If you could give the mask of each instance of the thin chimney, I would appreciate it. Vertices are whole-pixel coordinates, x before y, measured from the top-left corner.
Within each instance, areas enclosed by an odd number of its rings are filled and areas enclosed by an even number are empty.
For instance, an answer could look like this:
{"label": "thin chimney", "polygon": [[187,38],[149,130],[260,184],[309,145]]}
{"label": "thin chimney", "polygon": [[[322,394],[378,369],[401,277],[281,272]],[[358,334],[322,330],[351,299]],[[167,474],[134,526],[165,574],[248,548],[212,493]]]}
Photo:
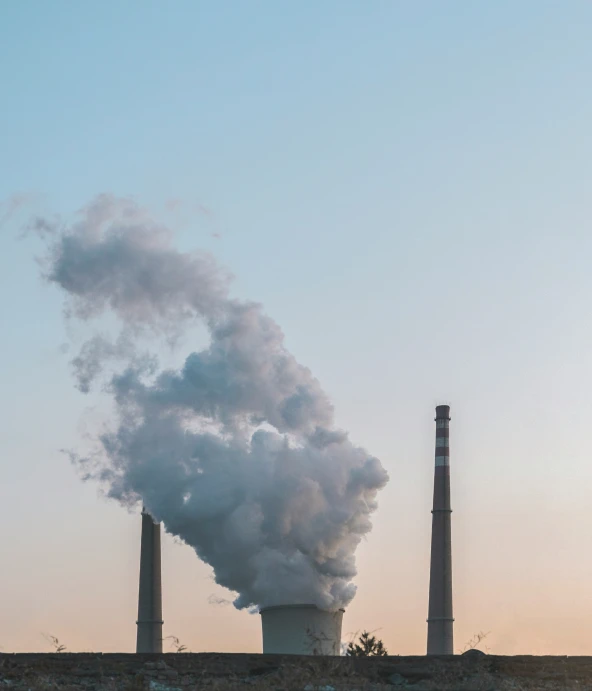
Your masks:
{"label": "thin chimney", "polygon": [[162,653],[162,628],[163,624],[162,615],[161,566],[160,524],[155,523],[150,515],[143,508],[142,513],[142,528],[140,566],[136,653]]}
{"label": "thin chimney", "polygon": [[432,519],[432,532],[430,578],[428,619],[427,654],[453,654],[453,626],[451,530],[450,474],[449,430],[450,406],[441,405],[436,408],[435,468]]}

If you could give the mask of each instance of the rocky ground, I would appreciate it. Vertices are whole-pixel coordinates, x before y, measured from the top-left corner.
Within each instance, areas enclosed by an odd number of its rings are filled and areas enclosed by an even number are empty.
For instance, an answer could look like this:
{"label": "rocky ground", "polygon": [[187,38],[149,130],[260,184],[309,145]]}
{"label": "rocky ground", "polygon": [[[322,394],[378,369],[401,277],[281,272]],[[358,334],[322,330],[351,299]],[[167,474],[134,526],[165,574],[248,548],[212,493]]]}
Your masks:
{"label": "rocky ground", "polygon": [[194,654],[188,653],[156,655],[114,654],[0,654],[0,691],[197,691],[263,690],[268,691],[400,691],[413,689],[417,691],[457,691],[592,690],[592,657],[540,657],[524,656],[508,657],[485,655],[476,651],[461,656],[439,657],[330,658],[237,654]]}

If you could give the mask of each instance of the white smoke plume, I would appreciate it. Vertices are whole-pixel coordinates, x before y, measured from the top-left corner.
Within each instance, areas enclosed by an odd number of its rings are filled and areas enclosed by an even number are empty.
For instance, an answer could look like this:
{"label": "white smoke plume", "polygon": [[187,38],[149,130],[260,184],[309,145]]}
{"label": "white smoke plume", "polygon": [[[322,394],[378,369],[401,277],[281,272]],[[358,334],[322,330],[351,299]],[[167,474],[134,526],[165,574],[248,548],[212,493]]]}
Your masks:
{"label": "white smoke plume", "polygon": [[[78,387],[86,393],[99,380],[113,398],[116,414],[110,429],[97,436],[95,453],[86,458],[71,454],[89,476],[103,483],[109,496],[129,506],[140,502],[167,530],[194,548],[198,556],[213,567],[216,582],[236,593],[236,608],[312,603],[327,610],[346,606],[355,594],[355,550],[362,537],[371,529],[370,515],[376,508],[376,492],[387,483],[387,475],[379,460],[351,443],[346,433],[334,428],[332,406],[315,377],[286,350],[280,327],[262,311],[261,305],[229,298],[229,276],[206,254],[181,253],[172,246],[172,234],[131,201],[102,195],[89,204],[70,225],[37,221],[49,243],[44,277],[65,291],[67,317],[88,322],[101,317],[116,318],[120,335],[112,341],[96,335],[84,344],[72,363]],[[189,354],[180,370],[160,369],[156,353],[144,350],[148,335],[154,351],[197,322],[207,325],[210,341],[207,348]]]}

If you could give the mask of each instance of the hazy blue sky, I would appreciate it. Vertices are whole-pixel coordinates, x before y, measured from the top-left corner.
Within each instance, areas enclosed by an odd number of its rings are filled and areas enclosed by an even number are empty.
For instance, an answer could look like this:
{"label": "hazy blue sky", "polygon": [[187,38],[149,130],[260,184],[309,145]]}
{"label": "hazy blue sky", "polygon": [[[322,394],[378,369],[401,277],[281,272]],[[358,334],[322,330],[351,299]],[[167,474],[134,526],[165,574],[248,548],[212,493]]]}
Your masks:
{"label": "hazy blue sky", "polygon": [[[491,631],[488,642],[495,653],[592,653],[592,555],[590,428],[592,413],[591,236],[592,186],[592,4],[587,1],[403,2],[392,0],[210,0],[72,2],[68,0],[19,0],[0,7],[0,199],[26,192],[32,209],[69,216],[100,191],[134,196],[177,229],[181,248],[208,248],[235,274],[234,295],[261,301],[285,331],[288,348],[315,373],[335,403],[338,423],[386,465],[392,479],[381,495],[374,531],[359,551],[359,591],[344,620],[344,632],[377,628],[392,653],[425,652],[433,449],[433,407],[442,401],[452,404],[451,439],[456,647],[480,630]],[[34,257],[42,249],[34,238],[18,238],[23,210],[2,223],[0,312],[3,372],[0,394],[0,502],[3,530],[0,578],[0,647],[4,650],[47,649],[42,630],[58,636],[71,649],[132,650],[135,643],[139,518],[100,498],[94,485],[83,485],[59,449],[75,445],[93,426],[100,403],[73,390],[64,343],[80,343],[80,335],[63,323],[60,294],[41,283]],[[164,544],[165,634],[177,635],[193,650],[260,650],[259,617],[207,604],[210,593],[225,596],[190,550],[167,539]]]}

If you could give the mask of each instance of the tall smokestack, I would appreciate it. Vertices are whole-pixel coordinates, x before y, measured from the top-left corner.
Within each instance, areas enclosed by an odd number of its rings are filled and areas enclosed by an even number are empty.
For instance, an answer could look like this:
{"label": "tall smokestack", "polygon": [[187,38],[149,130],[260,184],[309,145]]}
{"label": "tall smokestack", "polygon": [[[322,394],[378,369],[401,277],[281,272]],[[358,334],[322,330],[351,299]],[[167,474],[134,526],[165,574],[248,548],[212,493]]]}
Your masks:
{"label": "tall smokestack", "polygon": [[148,513],[143,508],[142,513],[142,527],[138,609],[136,653],[162,653],[162,624],[161,556],[160,539],[160,524],[156,524]]}
{"label": "tall smokestack", "polygon": [[453,654],[452,562],[451,547],[450,467],[449,436],[450,407],[446,405],[436,406],[435,472],[434,483],[430,577],[427,646],[427,654]]}

